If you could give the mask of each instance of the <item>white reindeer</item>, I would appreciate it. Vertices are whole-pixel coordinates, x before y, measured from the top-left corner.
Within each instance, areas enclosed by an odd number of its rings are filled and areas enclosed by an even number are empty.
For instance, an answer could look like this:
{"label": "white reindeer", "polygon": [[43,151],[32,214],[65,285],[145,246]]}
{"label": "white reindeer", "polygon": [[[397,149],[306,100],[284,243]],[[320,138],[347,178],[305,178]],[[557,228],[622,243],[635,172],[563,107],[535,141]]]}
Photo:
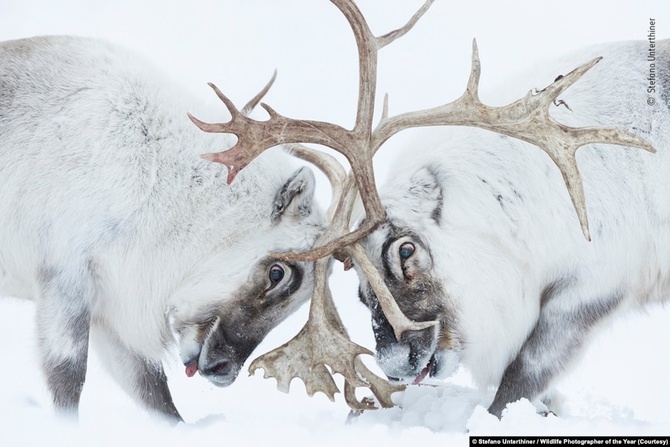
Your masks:
{"label": "white reindeer", "polygon": [[189,376],[198,372],[220,387],[233,382],[246,358],[272,328],[310,297],[313,282],[313,266],[309,263],[278,261],[267,253],[308,249],[323,227],[325,217],[313,203],[314,179],[310,170],[290,168],[286,154],[268,153],[249,166],[229,187],[225,167],[199,158],[199,154],[229,146],[229,139],[204,133],[191,123],[185,113],[197,105],[135,56],[102,42],[74,37],[41,37],[0,43],[0,294],[35,299],[42,367],[56,408],[64,413],[76,413],[85,377],[90,329],[99,330],[111,350],[111,373],[132,395],[150,409],[174,419],[181,419],[172,401],[161,362],[177,335],[181,359]]}
{"label": "white reindeer", "polygon": [[459,364],[465,365],[481,385],[499,387],[489,411],[500,417],[507,404],[521,398],[550,400],[551,382],[571,364],[595,328],[621,310],[667,300],[670,290],[670,40],[656,42],[654,84],[650,82],[649,41],[608,44],[583,51],[543,68],[544,76],[533,73],[519,79],[527,87],[548,85],[555,77],[598,55],[604,59],[564,93],[550,112],[557,121],[573,127],[600,126],[625,129],[645,138],[658,150],[656,154],[610,145],[586,146],[576,156],[583,180],[592,241],[585,240],[559,171],[546,154],[518,139],[470,128],[450,128],[431,131],[411,143],[380,192],[387,217],[385,222],[361,242],[405,315],[413,321],[438,320],[437,326],[396,336],[364,274],[360,275],[360,298],[371,311],[379,364],[388,377],[418,382],[427,376],[448,377]]}

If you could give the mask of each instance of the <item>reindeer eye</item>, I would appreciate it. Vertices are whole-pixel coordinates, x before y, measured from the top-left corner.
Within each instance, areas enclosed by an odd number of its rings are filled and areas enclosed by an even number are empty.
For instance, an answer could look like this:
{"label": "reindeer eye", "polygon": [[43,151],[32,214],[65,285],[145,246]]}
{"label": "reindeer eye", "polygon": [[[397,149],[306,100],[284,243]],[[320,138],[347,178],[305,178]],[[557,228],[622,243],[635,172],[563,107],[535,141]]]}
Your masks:
{"label": "reindeer eye", "polygon": [[285,273],[283,268],[279,264],[274,264],[270,269],[268,275],[270,282],[270,289],[274,288],[284,277]]}
{"label": "reindeer eye", "polygon": [[415,247],[413,243],[406,242],[401,245],[399,249],[399,255],[401,260],[404,261],[408,259],[413,255],[415,251]]}

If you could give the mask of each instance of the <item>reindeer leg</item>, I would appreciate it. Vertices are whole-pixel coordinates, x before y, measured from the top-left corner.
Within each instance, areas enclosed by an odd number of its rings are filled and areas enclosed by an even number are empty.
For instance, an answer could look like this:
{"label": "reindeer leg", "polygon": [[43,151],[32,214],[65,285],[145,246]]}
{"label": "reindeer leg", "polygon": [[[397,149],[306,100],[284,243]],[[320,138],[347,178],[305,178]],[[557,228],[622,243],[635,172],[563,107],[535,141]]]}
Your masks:
{"label": "reindeer leg", "polygon": [[164,416],[170,421],[179,422],[184,421],[175,406],[167,383],[167,379],[162,364],[149,361],[149,360],[138,358],[137,363],[139,367],[135,376],[135,381],[136,391],[140,400],[143,402],[146,407]]}
{"label": "reindeer leg", "polygon": [[622,296],[617,293],[589,300],[579,300],[580,292],[577,287],[568,287],[561,281],[546,287],[542,295],[540,315],[535,327],[523,345],[517,356],[506,369],[494,399],[488,411],[500,418],[507,404],[522,398],[532,400],[542,395],[548,388],[553,378],[567,367],[574,355],[581,347],[590,330],[600,321],[614,310],[622,300]]}
{"label": "reindeer leg", "polygon": [[106,365],[108,370],[117,383],[147,409],[165,418],[171,422],[179,422],[183,420],[175,406],[167,382],[167,378],[161,363],[143,357],[124,345],[117,336],[106,331],[95,331],[92,340],[102,342],[104,348],[101,358]]}
{"label": "reindeer leg", "polygon": [[68,270],[50,267],[41,269],[39,273],[40,293],[37,303],[37,320],[42,366],[56,411],[61,414],[76,417],[80,398],[86,376],[90,323],[90,301],[93,294],[93,280],[87,267],[80,270]]}

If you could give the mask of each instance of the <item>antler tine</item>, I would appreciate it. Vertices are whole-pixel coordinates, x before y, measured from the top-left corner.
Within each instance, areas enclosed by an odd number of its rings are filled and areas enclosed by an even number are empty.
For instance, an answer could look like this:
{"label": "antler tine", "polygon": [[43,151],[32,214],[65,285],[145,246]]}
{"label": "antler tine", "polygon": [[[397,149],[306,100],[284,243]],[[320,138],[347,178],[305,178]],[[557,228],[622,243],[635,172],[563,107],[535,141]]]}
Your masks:
{"label": "antler tine", "polygon": [[267,93],[275,82],[277,75],[277,70],[274,70],[273,74],[271,78],[262,90],[249,101],[242,109],[241,113],[246,116],[248,116],[250,112],[254,109]]}
{"label": "antler tine", "polygon": [[[371,130],[371,126],[374,110],[374,104],[376,92],[377,72],[378,41],[372,33],[360,10],[352,0],[330,0],[342,12],[350,26],[354,35],[358,51],[359,61],[359,90],[357,112],[353,133],[357,134],[358,138],[368,140]],[[365,146],[360,149],[366,150]]]}
{"label": "antler tine", "polygon": [[[378,401],[382,408],[390,408],[394,406],[391,396],[396,392],[406,390],[406,385],[402,384],[394,384],[376,375],[364,364],[360,358],[357,358],[355,364],[357,372],[364,380],[368,382],[368,386]],[[345,399],[349,406],[353,409],[367,410],[376,408],[375,404],[369,398],[364,398],[359,402],[355,395],[355,388],[349,383],[345,381]]]}
{"label": "antler tine", "polygon": [[477,39],[473,39],[472,44],[471,70],[466,89],[465,95],[470,98],[473,102],[480,103],[479,96],[479,84],[481,72],[481,60],[480,62],[478,47],[476,40]]}
{"label": "antler tine", "polygon": [[[272,77],[262,90],[249,101],[243,108],[241,112],[236,108],[233,102],[212,83],[207,83],[214,91],[224,104],[231,114],[231,124],[244,118],[251,112],[267,93],[276,79],[277,71],[275,70]],[[237,173],[248,164],[245,160],[221,153],[202,154],[201,157],[207,160],[224,164],[229,169],[228,183],[232,182]],[[189,119],[199,128],[203,131],[210,133],[225,133],[229,131],[224,125],[206,123],[196,118],[188,112]]]}
{"label": "antler tine", "polygon": [[422,6],[410,19],[404,26],[381,36],[375,37],[372,33],[362,13],[352,0],[330,0],[344,15],[351,27],[357,44],[359,59],[359,96],[356,123],[354,131],[366,135],[370,135],[372,122],[376,92],[378,51],[410,31],[430,7],[435,0],[427,0]]}
{"label": "antler tine", "polygon": [[383,48],[397,39],[403,36],[414,27],[414,26],[430,7],[433,4],[434,0],[427,0],[422,6],[403,27],[390,32],[382,36],[377,37],[377,44],[379,49]]}
{"label": "antler tine", "polygon": [[389,96],[387,92],[384,96],[384,100],[383,103],[381,120],[384,120],[388,118],[389,100]]}

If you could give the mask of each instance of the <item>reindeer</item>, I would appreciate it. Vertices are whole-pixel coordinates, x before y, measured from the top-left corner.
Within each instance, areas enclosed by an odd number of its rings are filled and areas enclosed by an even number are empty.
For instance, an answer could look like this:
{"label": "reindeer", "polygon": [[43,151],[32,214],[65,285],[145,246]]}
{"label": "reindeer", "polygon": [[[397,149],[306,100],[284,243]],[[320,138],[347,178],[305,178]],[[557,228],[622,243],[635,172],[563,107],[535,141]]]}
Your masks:
{"label": "reindeer", "polygon": [[[233,133],[240,139],[230,150],[211,155],[209,159],[227,165],[232,176],[268,148],[280,143],[292,143],[295,150],[318,160],[327,155],[301,143],[324,145],[346,156],[351,168],[350,174],[333,161],[326,170],[336,192],[328,214],[331,222],[310,251],[272,254],[286,261],[315,261],[315,284],[308,323],[293,340],[251,362],[250,371],[263,367],[266,377],[275,377],[281,390],[287,390],[293,377],[303,380],[310,395],[320,391],[332,399],[339,390],[331,375],[343,374],[345,400],[356,411],[376,407],[374,400],[356,398],[356,387],[369,387],[381,407],[393,406],[392,394],[406,385],[376,377],[358,356],[372,352],[349,341],[335,309],[326,282],[330,255],[357,269],[360,279],[360,298],[371,311],[377,346],[376,360],[388,378],[419,383],[429,376],[448,376],[460,363],[468,366],[480,383],[500,385],[489,411],[500,417],[507,403],[522,398],[543,398],[554,378],[570,363],[595,327],[619,310],[633,305],[664,300],[668,293],[669,275],[667,154],[651,155],[668,144],[670,126],[665,75],[656,83],[660,104],[652,110],[646,103],[646,43],[619,43],[597,48],[552,68],[554,81],[542,90],[533,89],[522,98],[499,108],[481,102],[478,92],[481,67],[477,45],[473,40],[472,66],[465,92],[458,100],[430,109],[390,116],[388,95],[384,99],[380,123],[373,127],[378,51],[409,31],[432,4],[429,0],[403,27],[382,36],[373,35],[360,11],[351,0],[330,0],[348,20],[358,45],[360,77],[357,116],[352,130],[331,123],[287,118],[263,103],[270,119],[259,121],[240,115],[225,94],[214,89],[234,116],[229,122],[212,124],[193,119],[203,131]],[[428,126],[464,126],[477,128],[443,133],[434,141],[419,140],[412,145],[412,162],[402,157],[393,179],[379,196],[376,188],[372,160],[378,149],[391,137],[404,129]],[[350,224],[358,190],[366,216],[350,232]],[[668,66],[670,44],[657,41],[658,65]],[[583,186],[575,152],[584,145],[590,147],[579,160],[587,181]],[[648,152],[625,150],[614,146],[643,149]]]}
{"label": "reindeer", "polygon": [[[309,298],[313,284],[313,263],[281,261],[267,252],[308,249],[326,224],[324,215],[313,200],[315,181],[310,168],[293,168],[286,153],[265,153],[229,186],[225,168],[200,158],[200,153],[231,145],[227,139],[201,132],[189,120],[185,111],[199,106],[142,60],[124,50],[96,40],[71,37],[39,37],[0,43],[0,293],[35,300],[41,363],[55,407],[61,414],[76,414],[85,379],[90,331],[100,334],[110,372],[123,387],[148,409],[173,420],[182,419],[172,400],[161,362],[176,343],[188,377],[198,372],[219,387],[233,383],[243,363],[269,331]],[[241,113],[247,113],[267,91],[268,86]]]}
{"label": "reindeer", "polygon": [[[404,314],[414,321],[437,320],[437,326],[396,337],[363,273],[359,268],[360,299],[371,311],[378,363],[386,376],[419,384],[426,376],[448,377],[458,365],[465,365],[479,385],[498,387],[488,412],[500,417],[507,404],[522,398],[536,400],[542,412],[560,410],[550,387],[575,361],[595,330],[626,309],[667,301],[670,294],[670,202],[668,198],[670,159],[665,149],[670,148],[670,111],[667,99],[670,77],[660,79],[658,105],[648,106],[645,79],[650,69],[645,54],[648,41],[609,44],[587,49],[562,60],[551,68],[556,76],[577,63],[602,54],[603,60],[563,94],[550,114],[557,122],[572,126],[603,125],[631,130],[651,142],[659,151],[657,155],[622,150],[608,144],[589,147],[580,154],[579,167],[583,174],[591,241],[583,237],[558,173],[552,169],[551,160],[524,141],[473,129],[451,129],[411,143],[411,160],[402,154],[380,194],[387,219],[361,242]],[[670,40],[657,43],[659,65],[670,68]]]}

